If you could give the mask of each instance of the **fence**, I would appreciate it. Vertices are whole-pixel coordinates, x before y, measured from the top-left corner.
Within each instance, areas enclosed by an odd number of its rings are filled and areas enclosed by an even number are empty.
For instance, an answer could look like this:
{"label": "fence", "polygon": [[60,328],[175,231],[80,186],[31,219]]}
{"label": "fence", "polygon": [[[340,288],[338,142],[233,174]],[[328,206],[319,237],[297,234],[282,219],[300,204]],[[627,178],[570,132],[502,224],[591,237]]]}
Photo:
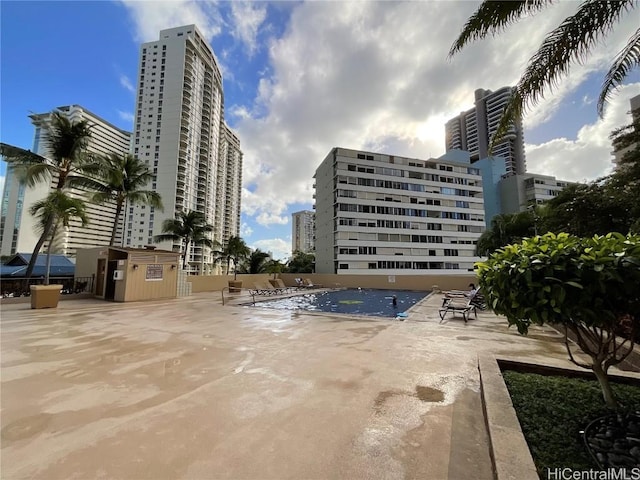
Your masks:
{"label": "fence", "polygon": [[[13,278],[4,278],[0,280],[0,289],[3,298],[26,296],[30,296],[30,285],[40,285],[44,283],[44,278],[40,277],[33,277],[27,280],[26,278]],[[93,292],[93,277],[52,277],[48,280],[50,284],[58,284],[63,285],[61,294],[74,294],[87,292],[89,293]]]}

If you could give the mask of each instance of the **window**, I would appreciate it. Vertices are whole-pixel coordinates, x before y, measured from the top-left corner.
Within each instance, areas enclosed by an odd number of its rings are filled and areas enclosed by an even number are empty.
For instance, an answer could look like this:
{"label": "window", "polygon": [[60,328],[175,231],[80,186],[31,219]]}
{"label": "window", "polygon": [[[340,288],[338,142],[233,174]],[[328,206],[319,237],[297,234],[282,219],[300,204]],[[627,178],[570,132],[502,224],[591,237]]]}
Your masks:
{"label": "window", "polygon": [[339,269],[343,270],[345,269],[349,269],[349,264],[339,264]]}

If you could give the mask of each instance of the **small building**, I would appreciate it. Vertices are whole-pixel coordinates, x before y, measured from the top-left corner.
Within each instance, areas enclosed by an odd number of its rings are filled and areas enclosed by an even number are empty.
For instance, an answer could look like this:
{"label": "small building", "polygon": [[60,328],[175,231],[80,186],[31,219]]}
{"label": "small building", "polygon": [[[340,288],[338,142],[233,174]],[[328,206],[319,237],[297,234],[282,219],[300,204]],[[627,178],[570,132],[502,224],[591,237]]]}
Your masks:
{"label": "small building", "polygon": [[179,253],[147,247],[142,249],[121,247],[100,247],[96,248],[78,250],[76,258],[76,277],[91,277],[95,279],[93,293],[98,297],[112,301],[123,302],[173,298],[177,298],[177,290],[180,255]]}
{"label": "small building", "polygon": [[[23,293],[25,276],[32,254],[30,253],[17,253],[0,266],[1,292],[3,296],[19,295]],[[72,260],[63,255],[57,254],[52,254],[50,259],[49,274],[51,282],[63,285],[63,292],[68,293],[74,290],[74,281],[75,265]],[[30,283],[34,284],[43,283],[46,273],[46,263],[47,257],[46,253],[40,253],[37,257]]]}

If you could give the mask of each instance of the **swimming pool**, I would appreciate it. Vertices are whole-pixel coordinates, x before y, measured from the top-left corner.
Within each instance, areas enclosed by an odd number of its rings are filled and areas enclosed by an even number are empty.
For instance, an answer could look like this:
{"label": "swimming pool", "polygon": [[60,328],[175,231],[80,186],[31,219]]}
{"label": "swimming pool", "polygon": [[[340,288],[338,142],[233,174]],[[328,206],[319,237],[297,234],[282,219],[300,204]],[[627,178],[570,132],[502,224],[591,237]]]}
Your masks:
{"label": "swimming pool", "polygon": [[[255,306],[278,309],[348,314],[388,317],[396,317],[399,313],[403,313],[419,301],[427,296],[430,292],[424,292],[392,290],[358,289],[345,289],[334,291],[327,291],[316,293],[310,292],[286,298],[257,302]],[[393,306],[393,296],[395,296],[397,305]]]}

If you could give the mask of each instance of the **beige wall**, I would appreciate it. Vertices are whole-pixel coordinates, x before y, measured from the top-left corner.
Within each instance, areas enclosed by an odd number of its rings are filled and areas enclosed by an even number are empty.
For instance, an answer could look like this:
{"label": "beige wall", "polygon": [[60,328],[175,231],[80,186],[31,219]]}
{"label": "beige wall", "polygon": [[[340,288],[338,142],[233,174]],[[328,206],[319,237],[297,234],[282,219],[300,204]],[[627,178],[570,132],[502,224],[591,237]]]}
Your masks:
{"label": "beige wall", "polygon": [[91,277],[97,273],[97,259],[101,257],[106,259],[108,248],[106,247],[97,247],[99,248],[83,249],[77,249],[76,255],[75,278]]}
{"label": "beige wall", "polygon": [[477,283],[477,277],[471,273],[467,275],[398,275],[394,276],[380,275],[306,274],[284,274],[280,275],[286,285],[295,285],[295,278],[309,279],[314,283],[329,287],[367,288],[386,289],[415,290],[433,290],[435,285],[441,290],[459,289],[465,291],[470,283]]}
{"label": "beige wall", "polygon": [[[228,281],[234,279],[234,275],[225,275],[195,276],[189,275],[186,280],[192,284],[192,293],[219,291],[228,286]],[[267,282],[269,278],[273,278],[273,275],[269,274],[237,274],[237,281],[243,281],[242,288],[254,288],[254,283],[259,282],[263,283]]]}
{"label": "beige wall", "polygon": [[172,268],[170,263],[161,264],[163,268],[163,279],[154,281],[146,280],[146,264],[136,263],[139,267],[135,270],[131,261],[125,260],[125,265],[121,268],[125,271],[125,276],[124,280],[116,282],[116,287],[114,300],[127,302],[153,299],[172,298],[176,298],[177,294],[177,286],[178,268]]}
{"label": "beige wall", "polygon": [[[295,278],[310,279],[314,283],[329,287],[340,287],[412,290],[432,290],[436,285],[442,290],[458,289],[467,290],[469,283],[478,283],[475,275],[471,273],[468,275],[409,275],[395,276],[395,282],[389,282],[389,277],[384,275],[302,274],[278,274],[287,286],[295,286]],[[192,283],[192,293],[215,291],[219,291],[228,286],[228,280],[233,280],[233,276],[226,276],[189,276],[186,280]],[[243,288],[254,288],[254,282],[266,282],[273,275],[263,274],[257,275],[237,275],[238,281],[243,280]]]}

